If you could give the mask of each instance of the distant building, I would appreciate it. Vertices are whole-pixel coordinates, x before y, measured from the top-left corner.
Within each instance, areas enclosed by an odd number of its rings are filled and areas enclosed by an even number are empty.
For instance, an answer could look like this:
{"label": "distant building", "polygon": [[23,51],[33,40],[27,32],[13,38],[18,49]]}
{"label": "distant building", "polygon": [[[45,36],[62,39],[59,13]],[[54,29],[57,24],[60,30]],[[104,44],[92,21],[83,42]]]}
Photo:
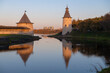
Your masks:
{"label": "distant building", "polygon": [[48,30],[54,30],[54,27],[52,26],[48,27],[44,27],[43,29]]}
{"label": "distant building", "polygon": [[54,30],[54,27],[52,26],[47,28],[51,29],[49,30]]}
{"label": "distant building", "polygon": [[33,35],[33,24],[29,19],[26,14],[26,11],[21,19],[17,24],[17,26],[0,26],[0,34],[22,34]]}
{"label": "distant building", "polygon": [[42,28],[45,29],[45,30],[49,28],[47,27]]}
{"label": "distant building", "polygon": [[72,30],[72,17],[70,16],[69,9],[67,6],[66,9],[65,14],[63,18],[63,22],[62,35],[64,35],[71,32]]}

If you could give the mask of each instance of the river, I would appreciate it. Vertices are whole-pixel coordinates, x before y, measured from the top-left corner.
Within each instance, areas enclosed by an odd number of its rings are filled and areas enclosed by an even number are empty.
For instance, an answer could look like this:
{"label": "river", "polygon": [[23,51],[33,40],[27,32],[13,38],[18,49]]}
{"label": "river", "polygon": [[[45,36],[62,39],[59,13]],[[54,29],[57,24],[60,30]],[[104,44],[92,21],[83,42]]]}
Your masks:
{"label": "river", "polygon": [[[43,38],[37,41],[21,44],[13,45],[9,46],[9,49],[7,50],[0,50],[0,73],[95,73],[100,70],[109,66],[110,58],[110,57],[109,53],[104,51],[103,48],[105,47],[100,47],[100,45],[97,46],[97,44],[95,45],[88,45],[84,44],[76,43],[75,44],[70,41],[64,40],[66,39],[59,40],[55,38],[43,37],[41,37]],[[107,46],[106,48],[108,48]],[[20,48],[22,49],[19,49]]]}

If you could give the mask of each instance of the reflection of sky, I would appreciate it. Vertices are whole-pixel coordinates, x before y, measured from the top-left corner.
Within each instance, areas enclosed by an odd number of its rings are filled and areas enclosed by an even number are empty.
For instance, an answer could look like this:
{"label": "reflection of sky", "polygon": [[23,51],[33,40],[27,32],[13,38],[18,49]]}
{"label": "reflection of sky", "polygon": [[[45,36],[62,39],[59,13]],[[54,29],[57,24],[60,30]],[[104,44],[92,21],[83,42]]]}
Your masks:
{"label": "reflection of sky", "polygon": [[90,70],[95,71],[94,66],[93,68],[92,64],[98,67],[97,64],[98,63],[102,65],[103,67],[105,66],[103,61],[102,58],[93,56],[88,57],[83,55],[79,52],[78,52],[74,54],[73,53],[69,62],[69,65],[67,69],[66,68],[65,62],[63,56],[63,48],[62,44],[64,44],[58,40],[49,38],[44,38],[42,39],[38,40],[40,41],[35,41],[34,46],[34,50],[33,54],[31,54],[26,64],[26,67],[25,67],[23,62],[20,58],[20,56],[15,52],[17,51],[13,52],[10,52],[0,53],[0,73],[26,73],[24,72],[29,73],[96,73],[94,72],[90,72]]}
{"label": "reflection of sky", "polygon": [[36,28],[42,28],[44,26],[55,26],[56,28],[61,27],[62,23],[62,17],[63,17],[66,5],[68,5],[70,9],[71,16],[75,19],[79,19],[77,18],[83,19],[93,17],[104,15],[106,13],[110,11],[110,0],[0,0],[0,25],[17,25],[14,23],[18,22],[23,14],[24,10],[27,10],[27,13],[32,22],[34,22],[35,29]]}

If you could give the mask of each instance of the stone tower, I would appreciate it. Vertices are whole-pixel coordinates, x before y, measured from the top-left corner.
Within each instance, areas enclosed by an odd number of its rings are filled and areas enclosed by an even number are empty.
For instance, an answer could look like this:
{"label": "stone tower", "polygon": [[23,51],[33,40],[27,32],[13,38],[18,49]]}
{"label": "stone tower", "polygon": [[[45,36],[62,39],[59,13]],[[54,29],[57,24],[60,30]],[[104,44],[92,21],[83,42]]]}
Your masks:
{"label": "stone tower", "polygon": [[72,30],[72,17],[70,15],[68,5],[66,8],[65,14],[63,18],[63,26],[62,35],[64,35],[71,32]]}
{"label": "stone tower", "polygon": [[33,23],[31,22],[26,14],[26,10],[23,16],[19,22],[17,24],[18,27],[25,27],[30,29],[30,31],[33,31]]}

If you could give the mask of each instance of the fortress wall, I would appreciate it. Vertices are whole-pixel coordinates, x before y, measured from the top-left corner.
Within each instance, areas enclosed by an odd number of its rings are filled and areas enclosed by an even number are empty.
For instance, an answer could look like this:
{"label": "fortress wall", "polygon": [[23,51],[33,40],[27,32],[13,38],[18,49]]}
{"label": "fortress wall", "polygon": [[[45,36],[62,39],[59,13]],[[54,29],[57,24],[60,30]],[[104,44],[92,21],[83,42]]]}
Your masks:
{"label": "fortress wall", "polygon": [[31,29],[0,29],[0,34],[24,34],[29,35],[33,35],[35,33],[32,31],[29,30]]}

